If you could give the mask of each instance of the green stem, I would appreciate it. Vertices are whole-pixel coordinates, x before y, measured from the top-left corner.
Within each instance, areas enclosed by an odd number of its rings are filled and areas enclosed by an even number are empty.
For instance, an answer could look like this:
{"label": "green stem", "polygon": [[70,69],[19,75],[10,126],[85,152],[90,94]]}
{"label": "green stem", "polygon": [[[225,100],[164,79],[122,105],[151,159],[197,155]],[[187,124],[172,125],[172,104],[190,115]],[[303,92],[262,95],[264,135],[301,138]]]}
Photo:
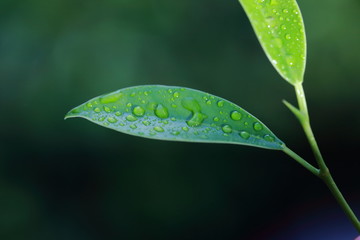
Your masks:
{"label": "green stem", "polygon": [[341,207],[358,232],[360,233],[360,222],[357,218],[355,214],[347,202],[337,186],[330,173],[331,172],[326,172],[328,173],[320,177],[325,183],[330,190],[333,195],[338,203]]}
{"label": "green stem", "polygon": [[[311,127],[307,105],[305,95],[303,88],[302,83],[294,84],[299,107],[299,113],[297,116],[303,128],[312,150],[319,168],[318,174],[316,174],[319,178],[323,180],[345,213],[360,234],[360,223],[356,216],[347,202],[340,191],[333,179],[327,166],[326,165],[318,146]],[[299,157],[297,157],[287,150],[283,150],[299,162]],[[314,173],[314,170],[310,168],[309,170]],[[309,163],[304,160],[307,164]]]}
{"label": "green stem", "polygon": [[294,152],[292,150],[285,146],[285,148],[283,150],[285,153],[295,160],[304,167],[316,176],[319,176],[319,169],[316,168],[309,163]]}

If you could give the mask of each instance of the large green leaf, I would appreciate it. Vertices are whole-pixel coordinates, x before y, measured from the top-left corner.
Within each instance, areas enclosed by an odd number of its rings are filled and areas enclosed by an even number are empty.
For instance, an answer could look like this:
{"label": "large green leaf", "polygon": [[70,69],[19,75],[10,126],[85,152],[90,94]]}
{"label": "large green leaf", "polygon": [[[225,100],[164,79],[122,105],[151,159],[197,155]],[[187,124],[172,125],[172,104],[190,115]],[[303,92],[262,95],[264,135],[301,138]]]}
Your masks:
{"label": "large green leaf", "polygon": [[65,118],[82,117],[102,126],[121,132],[133,135],[155,139],[179,141],[224,143],[241,144],[273,149],[283,149],[284,145],[264,124],[247,112],[238,106],[228,101],[213,95],[203,92],[186,88],[155,85],[147,85],[127,88],[94,98],[73,109],[67,114]]}
{"label": "large green leaf", "polygon": [[264,50],[270,61],[283,78],[293,85],[302,82],[305,69],[306,59],[306,40],[303,21],[297,2],[294,0],[239,0],[245,11]]}

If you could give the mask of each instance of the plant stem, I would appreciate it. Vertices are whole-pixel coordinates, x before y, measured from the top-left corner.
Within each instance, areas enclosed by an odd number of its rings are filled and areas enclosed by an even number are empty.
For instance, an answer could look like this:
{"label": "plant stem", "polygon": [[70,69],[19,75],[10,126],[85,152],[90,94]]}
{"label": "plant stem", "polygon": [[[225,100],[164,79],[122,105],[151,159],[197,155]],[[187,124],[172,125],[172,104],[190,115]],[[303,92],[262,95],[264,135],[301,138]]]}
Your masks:
{"label": "plant stem", "polygon": [[[301,164],[324,181],[327,186],[345,213],[360,234],[360,223],[356,216],[347,202],[340,191],[333,179],[328,168],[325,163],[320,151],[312,130],[310,123],[309,115],[305,95],[303,88],[302,83],[294,84],[299,107],[299,113],[297,116],[303,128],[312,150],[319,168],[319,171],[316,175],[314,172],[313,166],[308,163],[302,159]],[[285,152],[299,162],[299,157],[290,150],[283,149]],[[310,165],[311,167],[303,165],[303,161]]]}
{"label": "plant stem", "polygon": [[320,177],[325,183],[330,190],[333,195],[345,213],[356,229],[360,234],[360,223],[355,214],[343,196],[332,177],[329,171],[328,173]]}
{"label": "plant stem", "polygon": [[291,157],[308,170],[316,176],[319,177],[319,169],[316,168],[309,163],[294,152],[290,149],[287,147],[286,147],[282,150]]}

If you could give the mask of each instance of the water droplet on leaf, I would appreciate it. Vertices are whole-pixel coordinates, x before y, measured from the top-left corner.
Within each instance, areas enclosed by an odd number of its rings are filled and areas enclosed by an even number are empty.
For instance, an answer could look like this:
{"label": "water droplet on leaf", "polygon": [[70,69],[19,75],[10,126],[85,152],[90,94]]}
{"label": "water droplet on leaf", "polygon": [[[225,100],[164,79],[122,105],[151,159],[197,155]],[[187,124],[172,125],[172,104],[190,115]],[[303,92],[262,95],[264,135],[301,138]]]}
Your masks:
{"label": "water droplet on leaf", "polygon": [[182,127],[182,131],[183,129],[186,133],[187,131],[188,133],[189,129],[188,127]]}
{"label": "water droplet on leaf", "polygon": [[196,112],[191,118],[191,119],[185,122],[189,125],[188,126],[192,127],[196,127],[201,125],[204,120],[207,116],[206,115],[199,112]]}
{"label": "water droplet on leaf", "polygon": [[227,124],[222,126],[222,131],[225,133],[231,133],[232,131],[232,129],[230,125]]}
{"label": "water droplet on leaf", "polygon": [[122,93],[118,92],[114,93],[113,93],[106,95],[100,97],[100,101],[102,104],[113,103],[119,100],[123,95]]}
{"label": "water droplet on leaf", "polygon": [[107,118],[108,122],[112,123],[116,123],[117,121],[117,119],[113,117],[109,117]]}
{"label": "water droplet on leaf", "polygon": [[154,130],[158,132],[164,132],[164,129],[162,127],[158,126],[154,127]]}
{"label": "water droplet on leaf", "polygon": [[126,118],[126,120],[131,121],[136,121],[137,119],[135,116],[131,115],[127,115]]}
{"label": "water droplet on leaf", "polygon": [[253,128],[254,126],[254,130],[259,131],[261,131],[263,128],[262,124],[261,124],[257,122],[255,124],[254,122]]}
{"label": "water droplet on leaf", "polygon": [[242,116],[243,115],[239,112],[235,110],[236,111],[232,111],[230,115],[231,119],[235,121],[237,121],[241,120]]}
{"label": "water droplet on leaf", "polygon": [[104,111],[109,113],[110,111],[111,113],[111,109],[109,107],[105,106],[104,107]]}
{"label": "water droplet on leaf", "polygon": [[144,115],[145,114],[145,110],[141,107],[140,106],[136,106],[133,110],[133,114],[136,116],[140,117]]}
{"label": "water droplet on leaf", "polygon": [[275,141],[275,138],[269,135],[265,135],[264,138],[266,141],[273,142]]}
{"label": "water droplet on leaf", "polygon": [[249,133],[245,131],[242,131],[239,133],[240,137],[241,137],[246,140],[250,138],[250,134]]}
{"label": "water droplet on leaf", "polygon": [[144,121],[142,122],[145,126],[149,126],[150,124],[150,122],[148,121]]}
{"label": "water droplet on leaf", "polygon": [[158,104],[155,109],[155,115],[160,118],[164,119],[169,117],[168,109],[161,104]]}
{"label": "water droplet on leaf", "polygon": [[201,110],[201,108],[199,104],[195,99],[191,97],[186,97],[188,98],[184,98],[181,103],[184,108],[190,111],[195,112],[200,112]]}

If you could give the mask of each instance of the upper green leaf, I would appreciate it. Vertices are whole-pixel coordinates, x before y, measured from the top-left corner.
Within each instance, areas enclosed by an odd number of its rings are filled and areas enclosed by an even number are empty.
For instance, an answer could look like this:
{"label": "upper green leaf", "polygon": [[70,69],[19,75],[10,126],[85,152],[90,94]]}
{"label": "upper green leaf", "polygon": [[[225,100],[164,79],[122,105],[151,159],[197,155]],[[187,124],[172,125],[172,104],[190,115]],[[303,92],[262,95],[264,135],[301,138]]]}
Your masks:
{"label": "upper green leaf", "polygon": [[73,109],[67,114],[65,118],[77,117],[82,117],[102,126],[121,132],[138,136],[156,139],[179,141],[224,143],[241,144],[273,149],[284,149],[284,143],[275,136],[264,124],[240,107],[222,98],[203,92],[186,88],[155,85],[146,85],[123,89],[104,95],[94,98]]}
{"label": "upper green leaf", "polygon": [[245,11],[264,50],[270,61],[281,76],[291,84],[302,83],[304,74],[306,61],[306,40],[303,21],[299,7],[295,0],[239,0]]}

